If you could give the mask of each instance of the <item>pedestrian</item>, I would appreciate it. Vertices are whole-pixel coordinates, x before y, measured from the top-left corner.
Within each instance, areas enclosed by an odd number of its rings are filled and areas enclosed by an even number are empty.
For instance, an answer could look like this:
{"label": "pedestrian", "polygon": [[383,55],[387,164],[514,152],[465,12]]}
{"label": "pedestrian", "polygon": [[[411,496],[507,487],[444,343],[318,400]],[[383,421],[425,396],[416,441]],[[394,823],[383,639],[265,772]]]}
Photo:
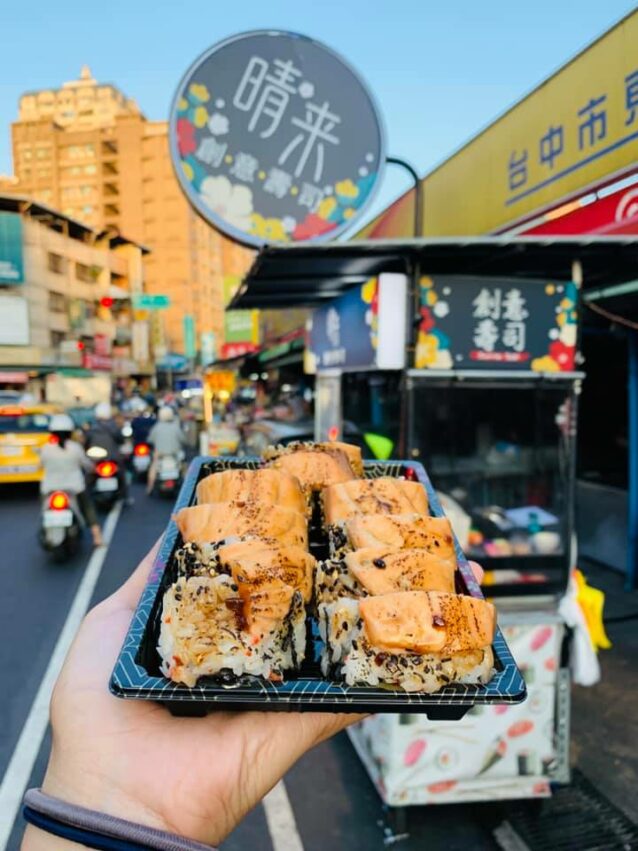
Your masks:
{"label": "pedestrian", "polygon": [[148,472],[147,489],[148,494],[152,493],[156,478],[160,458],[168,456],[176,458],[179,464],[183,458],[184,454],[183,448],[187,442],[179,421],[174,411],[170,406],[164,406],[159,409],[158,420],[148,434],[148,442],[152,445],[154,450],[152,462]]}
{"label": "pedestrian", "polygon": [[[51,704],[52,749],[41,791],[30,789],[25,798],[28,825],[21,851],[57,851],[78,846],[61,844],[59,837],[71,838],[84,848],[146,848],[203,851],[222,841],[304,753],[364,716],[349,714],[254,712],[214,713],[204,717],[181,718],[172,716],[163,706],[142,701],[123,701],[109,694],[107,683],[157,552],[158,544],[117,592],[90,611],[79,631],[56,684]],[[478,565],[472,565],[478,580],[483,575]]]}
{"label": "pedestrian", "polygon": [[86,487],[85,474],[93,471],[93,464],[86,455],[82,446],[72,438],[74,427],[73,421],[67,414],[56,414],[51,417],[49,428],[52,438],[41,450],[41,458],[44,474],[40,486],[40,491],[43,496],[47,496],[58,489],[74,495],[83,517],[91,531],[94,546],[102,546],[103,542],[100,528],[93,503]]}

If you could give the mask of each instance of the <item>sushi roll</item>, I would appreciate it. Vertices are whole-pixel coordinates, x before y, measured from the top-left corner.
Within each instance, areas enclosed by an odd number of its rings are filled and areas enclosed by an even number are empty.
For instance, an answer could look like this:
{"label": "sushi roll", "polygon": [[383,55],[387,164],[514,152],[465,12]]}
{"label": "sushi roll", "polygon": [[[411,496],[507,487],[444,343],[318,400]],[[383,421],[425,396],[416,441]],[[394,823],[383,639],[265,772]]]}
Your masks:
{"label": "sushi roll", "polygon": [[281,681],[286,672],[297,670],[304,657],[306,640],[305,611],[302,594],[291,586],[275,578],[255,584],[249,582],[237,583],[232,576],[221,575],[213,577],[197,576],[178,580],[164,594],[158,647],[162,673],[169,679],[193,687],[202,676],[221,676],[226,680],[248,674],[276,682]]}
{"label": "sushi roll", "polygon": [[364,478],[364,466],[360,447],[339,441],[314,442],[310,441],[295,441],[286,445],[270,446],[263,452],[263,456],[266,461],[272,461],[284,455],[300,452],[306,453],[311,452],[317,453],[332,454],[339,456],[345,455],[355,477]]}
{"label": "sushi roll", "polygon": [[359,597],[392,593],[398,591],[437,591],[455,593],[455,566],[453,561],[441,559],[422,549],[394,549],[385,547],[362,548],[346,554],[342,559],[319,562],[315,576],[315,598],[318,604],[331,602],[340,597]]}
{"label": "sushi roll", "polygon": [[223,574],[232,576],[236,581],[243,577],[245,581],[256,583],[262,579],[277,578],[299,591],[307,604],[311,600],[316,560],[301,547],[280,545],[275,539],[262,539],[248,536],[214,544],[201,544],[189,542],[177,551],[175,557],[178,575],[188,578],[192,576],[207,576],[212,577]]}
{"label": "sushi roll", "polygon": [[411,513],[394,515],[380,513],[354,515],[329,528],[330,551],[333,558],[338,558],[348,552],[359,549],[379,546],[398,549],[414,548],[423,549],[442,559],[455,561],[454,540],[450,523],[447,518],[426,516]]}
{"label": "sushi roll", "polygon": [[325,488],[322,493],[322,502],[325,525],[330,526],[357,514],[413,514],[428,515],[428,502],[426,493],[421,483],[388,477],[380,477],[375,479],[357,480],[335,484]]}
{"label": "sushi roll", "polygon": [[347,454],[343,450],[323,449],[324,444],[296,444],[293,448],[287,447],[279,452],[266,453],[268,458],[268,467],[283,471],[297,478],[305,494],[309,497],[329,485],[341,482],[345,482],[356,478]]}
{"label": "sushi roll", "polygon": [[433,693],[449,683],[486,684],[493,674],[494,658],[491,646],[496,628],[495,608],[485,600],[467,596],[437,592],[410,591],[358,598],[342,598],[319,607],[319,628],[325,643],[322,655],[322,670],[325,676],[339,677],[348,685],[389,686],[409,692]]}
{"label": "sushi roll", "polygon": [[211,474],[202,479],[196,487],[197,504],[232,502],[255,502],[268,505],[276,505],[307,514],[309,509],[309,504],[302,491],[298,480],[284,471],[266,468],[257,470],[241,469],[233,469]]}
{"label": "sushi roll", "polygon": [[300,546],[307,549],[308,543],[307,518],[298,511],[276,505],[264,504],[248,500],[198,505],[180,509],[175,516],[175,520],[184,541],[200,543],[214,543],[223,539],[248,535],[266,538],[273,538],[285,545]]}

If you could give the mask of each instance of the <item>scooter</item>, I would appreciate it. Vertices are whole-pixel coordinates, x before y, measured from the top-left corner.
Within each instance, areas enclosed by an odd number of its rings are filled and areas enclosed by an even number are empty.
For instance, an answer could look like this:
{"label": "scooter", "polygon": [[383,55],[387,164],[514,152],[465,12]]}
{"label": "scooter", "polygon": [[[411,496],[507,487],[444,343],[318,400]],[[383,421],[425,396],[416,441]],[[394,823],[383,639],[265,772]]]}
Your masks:
{"label": "scooter", "polygon": [[109,510],[122,495],[118,476],[119,466],[117,462],[108,458],[106,450],[98,446],[92,446],[87,451],[87,456],[96,462],[94,474],[91,480],[91,492],[93,500],[98,509]]}
{"label": "scooter", "polygon": [[51,554],[53,561],[60,563],[72,557],[78,549],[81,539],[84,523],[75,497],[63,491],[54,491],[43,498],[41,508],[39,536],[40,545]]}
{"label": "scooter", "polygon": [[182,475],[181,468],[181,462],[179,458],[173,455],[165,455],[158,458],[157,473],[154,488],[154,492],[164,496],[174,496],[180,488]]}
{"label": "scooter", "polygon": [[150,444],[143,442],[134,444],[131,462],[133,474],[138,481],[146,481],[152,458],[152,450]]}

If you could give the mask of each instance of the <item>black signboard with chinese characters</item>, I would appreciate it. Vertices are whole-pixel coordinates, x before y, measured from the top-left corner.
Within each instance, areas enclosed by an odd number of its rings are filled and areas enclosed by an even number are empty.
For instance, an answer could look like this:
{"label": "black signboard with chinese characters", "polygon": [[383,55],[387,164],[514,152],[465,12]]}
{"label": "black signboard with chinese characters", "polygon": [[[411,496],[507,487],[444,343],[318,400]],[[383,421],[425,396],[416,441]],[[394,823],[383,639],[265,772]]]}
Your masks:
{"label": "black signboard with chinese characters", "polygon": [[179,182],[191,203],[206,220],[230,237],[245,244],[288,243],[333,239],[358,219],[367,206],[380,179],[386,157],[383,125],[371,95],[356,73],[333,51],[309,38],[286,32],[264,31],[239,35],[215,45],[195,62],[180,83],[170,113],[170,150]]}
{"label": "black signboard with chinese characters", "polygon": [[577,289],[574,283],[539,280],[453,276],[423,276],[420,281],[420,320],[415,356],[415,367],[422,369],[499,369],[532,371],[540,373],[573,371],[575,362],[578,316]]}

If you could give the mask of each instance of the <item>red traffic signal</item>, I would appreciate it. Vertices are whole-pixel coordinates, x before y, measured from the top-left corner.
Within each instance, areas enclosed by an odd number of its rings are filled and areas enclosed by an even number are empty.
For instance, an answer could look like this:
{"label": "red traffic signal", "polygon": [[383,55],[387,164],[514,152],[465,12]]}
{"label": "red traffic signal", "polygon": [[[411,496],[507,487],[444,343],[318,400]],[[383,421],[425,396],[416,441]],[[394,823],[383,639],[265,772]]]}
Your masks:
{"label": "red traffic signal", "polygon": [[105,296],[100,299],[100,306],[104,308],[110,308],[112,307],[114,303],[114,299],[113,298],[108,296]]}

